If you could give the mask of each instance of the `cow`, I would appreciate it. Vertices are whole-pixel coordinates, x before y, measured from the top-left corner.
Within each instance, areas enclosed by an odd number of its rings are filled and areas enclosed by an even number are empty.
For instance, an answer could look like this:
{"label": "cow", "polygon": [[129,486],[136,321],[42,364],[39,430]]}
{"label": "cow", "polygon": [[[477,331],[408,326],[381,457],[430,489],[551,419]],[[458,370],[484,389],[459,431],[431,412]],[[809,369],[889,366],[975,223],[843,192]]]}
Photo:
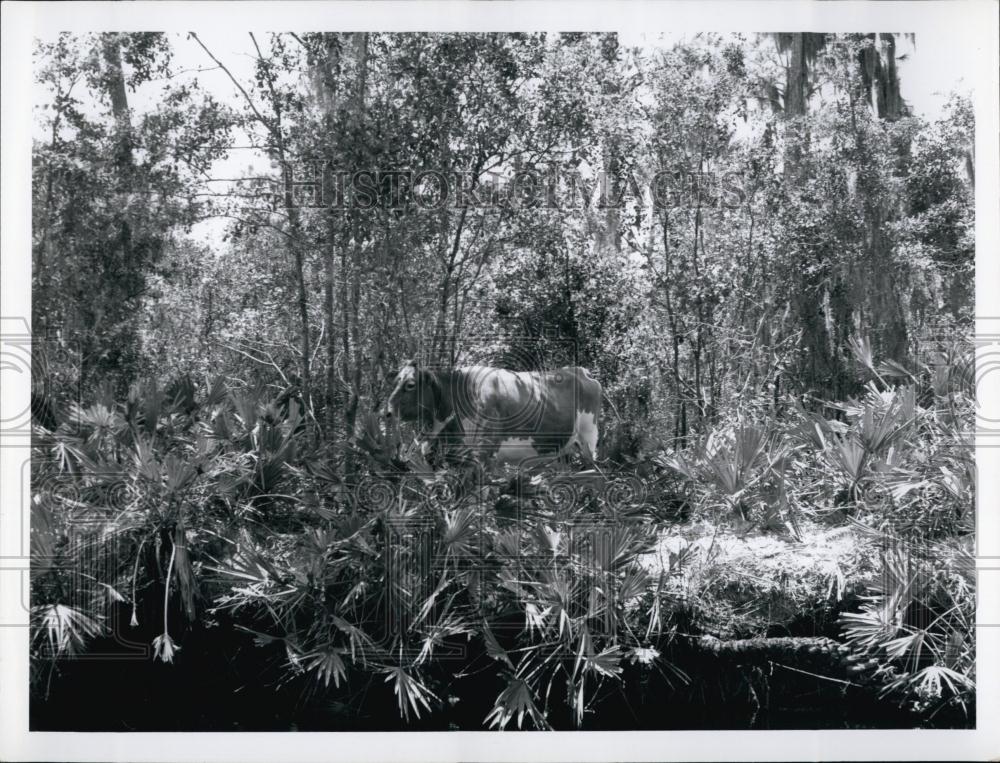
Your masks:
{"label": "cow", "polygon": [[414,360],[405,364],[396,376],[392,391],[382,412],[387,421],[401,421],[415,424],[422,438],[448,446],[461,446],[480,452],[502,464],[518,464],[568,457],[577,447],[585,464],[592,465],[596,456],[602,396],[602,386],[581,367],[566,367],[552,370],[518,372],[485,366],[460,367],[450,370],[423,367]]}

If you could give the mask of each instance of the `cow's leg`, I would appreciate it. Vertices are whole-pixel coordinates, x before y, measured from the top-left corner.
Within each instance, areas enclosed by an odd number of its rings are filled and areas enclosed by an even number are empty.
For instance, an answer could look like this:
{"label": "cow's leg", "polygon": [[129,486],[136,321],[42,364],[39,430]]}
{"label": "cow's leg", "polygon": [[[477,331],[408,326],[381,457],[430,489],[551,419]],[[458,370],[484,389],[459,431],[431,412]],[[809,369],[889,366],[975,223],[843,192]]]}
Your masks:
{"label": "cow's leg", "polygon": [[597,451],[598,429],[595,414],[587,411],[577,411],[574,430],[574,439],[580,450],[581,457],[586,467],[594,468]]}

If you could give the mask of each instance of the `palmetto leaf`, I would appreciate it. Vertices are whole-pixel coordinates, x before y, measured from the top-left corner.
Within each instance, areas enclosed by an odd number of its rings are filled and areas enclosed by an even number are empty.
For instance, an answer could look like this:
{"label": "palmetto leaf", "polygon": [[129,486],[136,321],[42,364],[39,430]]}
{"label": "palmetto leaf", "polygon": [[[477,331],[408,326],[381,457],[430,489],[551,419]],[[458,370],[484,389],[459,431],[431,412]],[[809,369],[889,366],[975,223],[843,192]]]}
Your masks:
{"label": "palmetto leaf", "polygon": [[444,544],[452,554],[463,556],[472,555],[475,551],[474,543],[477,524],[477,514],[474,509],[466,508],[450,512],[445,512],[444,519],[445,531],[442,538]]}
{"label": "palmetto leaf", "polygon": [[828,437],[835,431],[833,426],[834,422],[829,421],[819,414],[806,410],[798,400],[793,403],[799,420],[796,426],[791,433],[800,440],[821,450],[826,450]]}
{"label": "palmetto leaf", "polygon": [[[573,594],[575,581],[561,572],[545,570],[540,575],[540,580],[527,582],[535,591],[540,605],[546,607],[538,618],[539,622],[550,614],[555,616],[559,636],[563,638],[571,638],[572,632],[572,622],[569,611],[573,603]],[[532,602],[526,602],[526,611],[528,615],[529,629],[532,617],[532,610],[539,611]]]}
{"label": "palmetto leaf", "polygon": [[912,686],[920,696],[927,698],[938,698],[942,696],[942,690],[945,686],[954,694],[959,694],[965,691],[972,691],[975,687],[975,682],[967,676],[942,665],[930,665],[912,674],[907,674],[886,685],[882,691],[883,695],[906,686]]}
{"label": "palmetto leaf", "polygon": [[594,654],[593,642],[589,631],[585,626],[580,629],[580,634],[579,643],[576,649],[576,657],[570,681],[576,678],[585,659],[592,657]]}
{"label": "palmetto leaf", "polygon": [[34,614],[39,626],[38,634],[45,634],[52,653],[56,655],[76,654],[85,644],[87,639],[100,635],[104,631],[100,622],[90,617],[79,610],[63,604],[53,604],[34,608]]}
{"label": "palmetto leaf", "polygon": [[346,668],[341,656],[341,649],[328,649],[321,652],[306,655],[306,669],[316,671],[318,679],[322,681],[327,688],[332,678],[335,688],[339,688],[341,680],[346,680]]}
{"label": "palmetto leaf", "polygon": [[278,581],[281,575],[267,557],[252,546],[244,545],[225,564],[221,563],[214,566],[206,566],[205,569],[236,578],[262,584]]}
{"label": "palmetto leaf", "polygon": [[529,633],[535,630],[544,631],[546,627],[546,620],[548,616],[552,611],[551,606],[543,609],[533,602],[525,602],[526,627]]}
{"label": "palmetto leaf", "polygon": [[890,359],[879,363],[877,369],[880,375],[887,378],[904,378],[914,380],[915,378],[910,370],[898,362]]}
{"label": "palmetto leaf", "polygon": [[912,573],[908,573],[905,559],[901,560],[891,555],[887,555],[884,562],[882,580],[871,587],[879,594],[870,598],[870,603],[859,613],[845,613],[841,617],[848,640],[856,642],[867,649],[873,649],[896,637],[902,626],[904,613],[911,600]]}
{"label": "palmetto leaf", "polygon": [[866,451],[854,437],[849,435],[833,435],[830,441],[832,446],[831,451],[833,462],[852,483],[858,483],[864,475],[867,463],[868,455]]}
{"label": "palmetto leaf", "polygon": [[875,649],[880,644],[895,633],[895,626],[879,617],[879,610],[860,613],[846,613],[841,616],[840,621],[848,640],[867,650]]}
{"label": "palmetto leaf", "polygon": [[513,664],[508,654],[500,645],[488,624],[484,619],[482,626],[482,634],[486,645],[486,649],[488,656],[495,660],[505,663],[509,667],[513,669]]}
{"label": "palmetto leaf", "polygon": [[363,663],[367,656],[375,653],[377,649],[374,641],[363,629],[353,624],[338,616],[334,615],[331,619],[335,627],[340,631],[347,636],[350,646],[352,660],[359,657]]}
{"label": "palmetto leaf", "polygon": [[909,493],[926,487],[932,484],[930,481],[919,479],[914,471],[899,469],[894,469],[889,472],[885,479],[885,484],[889,489],[894,500],[899,501],[906,497]]}
{"label": "palmetto leaf", "polygon": [[[899,397],[899,403],[894,399],[891,405],[884,411],[878,411],[869,405],[865,406],[857,428],[858,439],[869,454],[881,453],[903,438],[913,424],[915,416],[907,411],[906,396]],[[911,399],[909,407],[913,408]]]}
{"label": "palmetto leaf", "polygon": [[449,613],[437,622],[425,629],[425,635],[421,650],[414,664],[423,663],[432,657],[435,648],[442,645],[445,639],[453,636],[469,634],[473,632],[471,626],[454,613]]}
{"label": "palmetto leaf", "polygon": [[220,411],[212,420],[212,432],[214,437],[221,441],[227,441],[231,440],[233,436],[228,414],[224,411]]}
{"label": "palmetto leaf", "polygon": [[623,579],[619,587],[618,593],[621,601],[626,603],[642,595],[646,591],[649,586],[650,577],[646,569],[640,566],[637,566],[630,569]]}
{"label": "palmetto leaf", "polygon": [[540,551],[555,556],[559,554],[562,537],[562,533],[542,524],[538,524],[533,529],[533,536]]}
{"label": "palmetto leaf", "polygon": [[281,449],[285,441],[284,434],[280,428],[266,422],[276,420],[278,416],[277,410],[272,407],[270,411],[265,408],[265,414],[267,417],[267,421],[261,420],[258,425],[257,434],[257,438],[258,448],[261,454],[277,454]]}
{"label": "palmetto leaf", "polygon": [[858,363],[870,371],[874,372],[875,370],[872,347],[870,341],[867,337],[861,337],[853,336],[848,339],[847,346]]}
{"label": "palmetto leaf", "polygon": [[195,479],[197,475],[197,470],[195,466],[180,459],[173,454],[168,454],[164,460],[163,465],[163,469],[165,476],[165,485],[168,491],[174,492],[178,492],[187,487],[189,483]]}
{"label": "palmetto leaf", "polygon": [[495,539],[494,544],[496,551],[506,557],[514,559],[519,559],[522,555],[524,551],[522,542],[521,533],[515,529],[509,529],[498,534]]}
{"label": "palmetto leaf", "polygon": [[918,663],[921,651],[922,644],[925,632],[918,630],[915,632],[886,641],[882,645],[889,657],[893,659],[902,659],[908,656],[916,663]]}
{"label": "palmetto leaf", "polygon": [[60,435],[53,445],[53,454],[61,473],[71,473],[76,471],[76,465],[82,462],[86,457],[81,448],[82,442],[77,438],[67,435]]}
{"label": "palmetto leaf", "polygon": [[599,653],[584,657],[585,670],[590,670],[602,676],[613,678],[617,678],[623,670],[621,665],[622,657],[621,647],[617,644],[603,650]]}
{"label": "palmetto leaf", "polygon": [[258,415],[258,407],[259,397],[252,391],[237,391],[235,390],[230,393],[230,398],[233,404],[236,414],[240,420],[244,428],[249,430],[253,427]]}
{"label": "palmetto leaf", "polygon": [[225,377],[220,375],[215,378],[208,389],[203,404],[207,407],[213,407],[219,405],[226,399],[227,391]]}
{"label": "palmetto leaf", "polygon": [[763,456],[769,445],[770,435],[767,431],[759,427],[746,425],[739,428],[736,433],[735,440],[735,450],[740,473],[744,476],[757,465],[759,459]]}
{"label": "palmetto leaf", "polygon": [[161,472],[160,467],[153,453],[153,448],[151,442],[145,438],[141,437],[137,437],[135,441],[135,453],[134,458],[137,471],[139,475],[153,483],[159,483],[161,479]]}
{"label": "palmetto leaf", "polygon": [[420,707],[430,711],[430,700],[439,701],[435,694],[418,680],[411,676],[401,666],[383,666],[380,671],[386,674],[385,682],[394,682],[394,692],[397,698],[398,708],[403,719],[409,721],[411,712],[415,718],[420,718]]}
{"label": "palmetto leaf", "polygon": [[537,729],[548,729],[549,725],[544,716],[539,710],[534,701],[532,690],[526,681],[518,677],[512,677],[504,689],[497,698],[493,708],[486,718],[490,728],[495,727],[503,729],[516,717],[518,729],[522,728],[524,717],[528,717]]}
{"label": "palmetto leaf", "polygon": [[741,491],[740,470],[736,455],[728,449],[720,449],[704,460],[704,469],[703,474],[709,478],[721,491],[731,496]]}
{"label": "palmetto leaf", "polygon": [[917,678],[936,680],[938,679],[948,686],[953,692],[957,693],[962,690],[969,690],[975,688],[975,683],[967,676],[954,670],[944,666],[937,665],[925,668],[917,674]]}
{"label": "palmetto leaf", "polygon": [[638,556],[651,550],[656,540],[655,534],[648,532],[643,528],[619,524],[598,528],[592,533],[586,560],[602,571],[613,571],[632,561]]}
{"label": "palmetto leaf", "polygon": [[103,582],[99,584],[103,590],[109,604],[125,602],[126,598],[115,588],[109,584]]}
{"label": "palmetto leaf", "polygon": [[115,434],[125,427],[124,419],[117,411],[100,404],[96,404],[87,408],[83,408],[77,404],[74,404],[72,413],[79,425],[91,429],[87,441],[98,441],[107,436]]}
{"label": "palmetto leaf", "polygon": [[654,463],[666,468],[671,468],[678,472],[689,480],[694,482],[700,478],[700,473],[696,462],[686,457],[681,453],[672,454],[659,456],[654,459]]}
{"label": "palmetto leaf", "polygon": [[648,666],[653,664],[662,654],[654,647],[643,647],[637,646],[628,650],[625,654],[631,664],[637,663]]}
{"label": "palmetto leaf", "polygon": [[773,432],[758,426],[746,424],[734,429],[717,429],[711,433],[690,459],[677,455],[662,459],[660,463],[676,470],[696,483],[708,483],[731,499],[735,499],[765,474],[784,453],[784,448],[775,452]]}

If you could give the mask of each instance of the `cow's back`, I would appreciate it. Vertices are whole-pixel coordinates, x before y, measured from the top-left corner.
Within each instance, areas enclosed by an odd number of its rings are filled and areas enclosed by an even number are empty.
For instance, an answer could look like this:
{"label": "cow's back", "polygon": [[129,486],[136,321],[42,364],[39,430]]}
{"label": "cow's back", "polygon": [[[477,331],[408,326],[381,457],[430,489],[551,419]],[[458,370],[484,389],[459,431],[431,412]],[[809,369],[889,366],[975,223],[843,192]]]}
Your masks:
{"label": "cow's back", "polygon": [[602,386],[581,367],[568,367],[544,371],[517,372],[478,366],[459,369],[461,382],[457,385],[456,409],[468,442],[486,440],[494,446],[498,460],[515,463],[538,456],[566,453],[578,445],[587,461],[596,454],[598,426],[601,406]]}

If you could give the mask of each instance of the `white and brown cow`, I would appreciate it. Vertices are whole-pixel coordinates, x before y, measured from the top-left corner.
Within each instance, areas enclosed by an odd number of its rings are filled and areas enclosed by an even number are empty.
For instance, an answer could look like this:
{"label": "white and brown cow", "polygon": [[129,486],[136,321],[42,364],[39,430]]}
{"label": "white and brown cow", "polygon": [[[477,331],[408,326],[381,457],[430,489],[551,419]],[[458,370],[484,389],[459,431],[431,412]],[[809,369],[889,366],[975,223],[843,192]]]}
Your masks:
{"label": "white and brown cow", "polygon": [[586,463],[591,464],[596,456],[602,396],[602,386],[581,367],[568,367],[546,371],[517,372],[484,366],[474,366],[443,370],[423,367],[410,360],[398,373],[383,413],[388,418],[416,424],[424,437],[448,446],[460,445],[493,457],[500,463],[516,464],[549,456],[554,458],[569,455],[577,448]]}

